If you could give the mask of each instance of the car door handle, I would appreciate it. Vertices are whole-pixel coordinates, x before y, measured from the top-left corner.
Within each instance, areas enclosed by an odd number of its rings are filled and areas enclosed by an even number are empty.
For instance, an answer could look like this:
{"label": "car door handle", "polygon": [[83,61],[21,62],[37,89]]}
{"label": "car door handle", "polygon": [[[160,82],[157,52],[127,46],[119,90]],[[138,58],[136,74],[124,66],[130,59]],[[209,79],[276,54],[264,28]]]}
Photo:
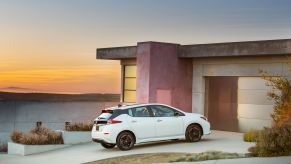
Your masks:
{"label": "car door handle", "polygon": [[138,121],[133,120],[130,122],[135,123]]}
{"label": "car door handle", "polygon": [[163,120],[158,119],[157,122],[161,122]]}

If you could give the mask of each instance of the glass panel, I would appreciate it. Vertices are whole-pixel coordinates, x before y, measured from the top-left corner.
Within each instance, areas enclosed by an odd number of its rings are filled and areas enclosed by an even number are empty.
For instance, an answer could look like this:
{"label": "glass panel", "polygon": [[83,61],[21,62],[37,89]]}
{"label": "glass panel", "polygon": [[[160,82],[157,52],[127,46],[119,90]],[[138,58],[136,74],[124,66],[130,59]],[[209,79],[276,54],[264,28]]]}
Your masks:
{"label": "glass panel", "polygon": [[124,82],[123,87],[124,91],[123,97],[124,95],[123,101],[126,102],[136,102],[136,69],[137,69],[136,65],[132,65],[128,66],[129,65],[125,66],[124,67]]}
{"label": "glass panel", "polygon": [[132,116],[135,117],[150,117],[150,113],[148,109],[145,107],[136,107],[138,108],[133,108],[132,111]]}
{"label": "glass panel", "polygon": [[127,77],[136,77],[136,66],[125,66],[125,71],[124,76]]}
{"label": "glass panel", "polygon": [[155,117],[174,117],[174,110],[170,108],[163,106],[151,106],[151,108]]}
{"label": "glass panel", "polygon": [[128,114],[133,117],[133,114],[132,109],[128,109]]}
{"label": "glass panel", "polygon": [[126,91],[125,89],[124,94],[124,102],[136,102],[136,91]]}
{"label": "glass panel", "polygon": [[112,115],[111,113],[103,113],[97,118],[100,119],[104,119],[108,120]]}
{"label": "glass panel", "polygon": [[125,78],[124,85],[124,90],[136,90],[136,78]]}

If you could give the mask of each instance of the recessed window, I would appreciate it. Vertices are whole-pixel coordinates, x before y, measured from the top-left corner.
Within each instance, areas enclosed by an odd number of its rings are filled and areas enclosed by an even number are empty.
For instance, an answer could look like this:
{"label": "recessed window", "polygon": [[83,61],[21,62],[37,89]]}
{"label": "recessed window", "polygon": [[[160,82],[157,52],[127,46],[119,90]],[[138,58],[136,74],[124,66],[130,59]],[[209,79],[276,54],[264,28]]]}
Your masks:
{"label": "recessed window", "polygon": [[132,103],[136,102],[136,65],[125,65],[124,68],[123,86],[123,101],[125,102]]}

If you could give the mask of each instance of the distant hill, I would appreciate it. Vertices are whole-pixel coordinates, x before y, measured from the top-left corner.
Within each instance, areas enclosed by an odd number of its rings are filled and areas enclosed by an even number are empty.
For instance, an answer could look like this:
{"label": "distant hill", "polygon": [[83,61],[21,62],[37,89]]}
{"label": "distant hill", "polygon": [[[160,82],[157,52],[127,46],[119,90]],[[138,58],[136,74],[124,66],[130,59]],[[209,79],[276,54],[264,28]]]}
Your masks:
{"label": "distant hill", "polygon": [[4,92],[9,92],[16,93],[14,92],[19,93],[30,93],[41,92],[45,92],[47,91],[36,89],[31,88],[17,87],[13,86],[9,86],[9,87],[0,88],[0,93],[1,91]]}
{"label": "distant hill", "polygon": [[119,102],[120,100],[120,95],[118,94],[100,94],[96,93],[84,94],[65,94],[45,93],[22,93],[8,92],[4,92],[0,91],[0,101],[37,101],[48,102],[46,101],[53,102],[62,102],[83,101],[102,102]]}

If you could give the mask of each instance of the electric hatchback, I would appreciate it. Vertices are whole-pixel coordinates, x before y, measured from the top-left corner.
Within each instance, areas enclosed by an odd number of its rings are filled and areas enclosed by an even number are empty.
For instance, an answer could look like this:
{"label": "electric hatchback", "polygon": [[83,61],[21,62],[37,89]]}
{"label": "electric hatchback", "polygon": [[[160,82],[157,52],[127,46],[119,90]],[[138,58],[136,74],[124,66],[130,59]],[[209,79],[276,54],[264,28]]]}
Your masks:
{"label": "electric hatchback", "polygon": [[162,104],[136,104],[132,105],[126,105],[113,107],[103,110],[100,116],[95,119],[91,134],[92,136],[92,141],[100,143],[105,148],[113,148],[117,145],[120,150],[129,150],[133,148],[134,144],[148,142],[163,140],[180,139],[185,139],[189,142],[196,142],[200,140],[203,135],[210,134],[210,124],[205,116],[198,114],[184,112],[176,108]]}

